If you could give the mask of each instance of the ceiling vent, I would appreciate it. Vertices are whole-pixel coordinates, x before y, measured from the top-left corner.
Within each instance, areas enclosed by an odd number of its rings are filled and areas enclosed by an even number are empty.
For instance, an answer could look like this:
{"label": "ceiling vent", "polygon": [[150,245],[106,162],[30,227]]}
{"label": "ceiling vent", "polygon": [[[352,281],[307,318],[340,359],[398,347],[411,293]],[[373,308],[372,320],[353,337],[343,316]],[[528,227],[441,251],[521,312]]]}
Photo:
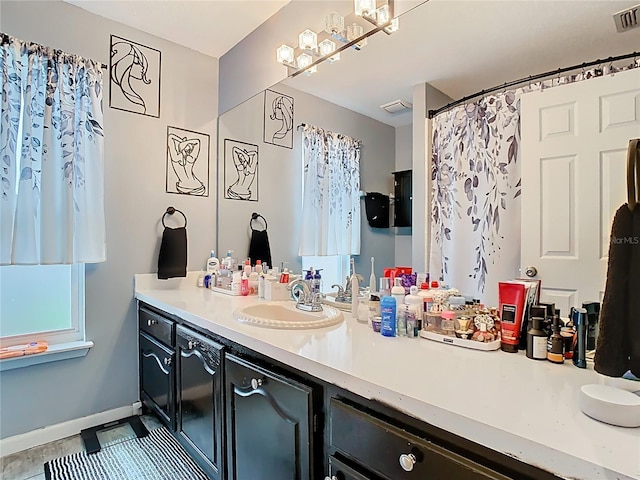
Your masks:
{"label": "ceiling vent", "polygon": [[613,17],[618,32],[622,33],[637,27],[640,26],[640,5],[615,13]]}
{"label": "ceiling vent", "polygon": [[408,102],[400,100],[396,100],[380,106],[380,108],[393,115],[404,113],[412,110],[412,104]]}

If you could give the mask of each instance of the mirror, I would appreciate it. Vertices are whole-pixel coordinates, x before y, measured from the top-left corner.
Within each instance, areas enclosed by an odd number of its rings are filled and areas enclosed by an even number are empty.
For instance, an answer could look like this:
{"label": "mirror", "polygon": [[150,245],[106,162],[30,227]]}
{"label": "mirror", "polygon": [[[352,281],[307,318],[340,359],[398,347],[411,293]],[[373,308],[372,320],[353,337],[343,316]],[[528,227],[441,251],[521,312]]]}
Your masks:
{"label": "mirror", "polygon": [[[391,36],[378,33],[369,38],[368,45],[358,52],[347,50],[337,63],[322,62],[313,76],[300,75],[281,82],[221,115],[219,121],[219,180],[218,251],[221,256],[229,249],[234,249],[236,258],[244,258],[248,250],[250,213],[258,212],[269,221],[269,236],[274,263],[287,262],[289,267],[297,271],[302,267],[297,252],[297,235],[303,223],[301,217],[301,163],[300,136],[294,128],[301,123],[310,123],[363,140],[361,164],[361,189],[389,194],[393,188],[391,172],[411,167],[413,162],[425,160],[412,158],[412,113],[391,117],[378,107],[393,100],[415,101],[413,87],[425,81],[451,98],[460,98],[476,91],[533,74],[596,59],[632,52],[638,43],[639,30],[617,34],[611,16],[616,11],[632,6],[634,2],[587,1],[583,2],[441,2],[433,0],[410,8],[400,19],[400,30]],[[367,277],[369,257],[375,256],[378,277],[383,266],[405,264],[411,243],[424,241],[393,229],[375,230],[368,227],[362,208],[362,251],[356,269]],[[258,164],[255,198],[245,201],[228,197],[228,187],[239,178],[230,167],[232,140],[257,146]],[[293,148],[273,144],[273,133],[264,129],[265,98],[277,94],[294,99]],[[267,134],[271,135],[272,144],[264,140]],[[414,202],[425,202],[425,198],[413,198]]]}

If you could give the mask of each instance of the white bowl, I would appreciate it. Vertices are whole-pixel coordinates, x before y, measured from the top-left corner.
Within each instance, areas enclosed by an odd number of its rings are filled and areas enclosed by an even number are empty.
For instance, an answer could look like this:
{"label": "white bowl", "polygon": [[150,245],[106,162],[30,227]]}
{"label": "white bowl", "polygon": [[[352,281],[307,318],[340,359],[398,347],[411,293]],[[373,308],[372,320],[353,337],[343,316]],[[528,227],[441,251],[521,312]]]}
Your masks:
{"label": "white bowl", "polygon": [[580,400],[580,408],[586,415],[602,422],[617,426],[626,427],[640,427],[640,396],[625,390],[606,385],[590,384],[581,387]]}

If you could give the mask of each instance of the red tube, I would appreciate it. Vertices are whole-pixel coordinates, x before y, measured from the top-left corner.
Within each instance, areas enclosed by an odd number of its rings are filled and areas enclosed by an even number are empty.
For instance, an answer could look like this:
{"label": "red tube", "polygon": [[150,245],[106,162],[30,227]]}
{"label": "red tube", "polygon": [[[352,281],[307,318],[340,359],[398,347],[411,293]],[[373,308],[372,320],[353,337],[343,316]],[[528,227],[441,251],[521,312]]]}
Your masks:
{"label": "red tube", "polygon": [[518,351],[518,346],[519,342],[527,290],[526,286],[521,283],[499,282],[499,313],[501,321],[501,349],[507,352],[514,353]]}

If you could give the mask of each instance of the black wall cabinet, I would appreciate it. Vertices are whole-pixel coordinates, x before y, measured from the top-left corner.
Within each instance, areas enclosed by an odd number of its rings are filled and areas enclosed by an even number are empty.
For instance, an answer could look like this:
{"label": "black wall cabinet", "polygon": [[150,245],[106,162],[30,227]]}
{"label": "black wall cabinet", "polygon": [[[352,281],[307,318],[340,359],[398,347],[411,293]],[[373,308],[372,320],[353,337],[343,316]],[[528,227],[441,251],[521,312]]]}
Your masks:
{"label": "black wall cabinet", "polygon": [[394,227],[410,227],[412,224],[412,170],[406,170],[404,171],[394,172]]}

